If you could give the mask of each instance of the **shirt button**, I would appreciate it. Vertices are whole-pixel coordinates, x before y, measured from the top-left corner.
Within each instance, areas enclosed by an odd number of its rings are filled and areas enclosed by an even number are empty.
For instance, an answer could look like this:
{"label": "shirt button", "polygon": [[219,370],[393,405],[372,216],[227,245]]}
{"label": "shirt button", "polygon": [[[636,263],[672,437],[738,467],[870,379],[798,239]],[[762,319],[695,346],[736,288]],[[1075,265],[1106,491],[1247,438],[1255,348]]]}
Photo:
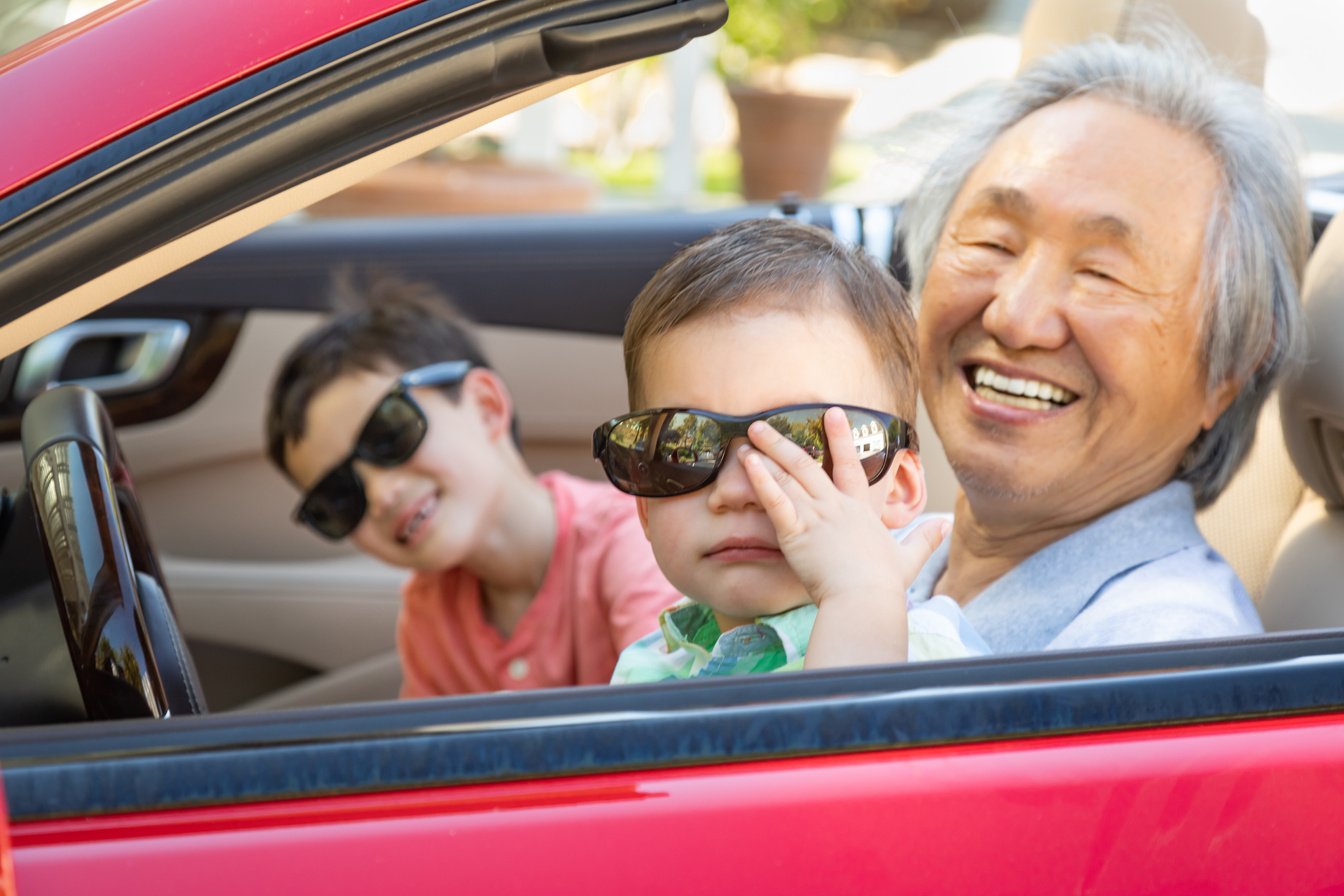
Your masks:
{"label": "shirt button", "polygon": [[524,657],[516,657],[510,661],[507,667],[508,674],[514,681],[521,681],[529,674],[529,665],[528,660]]}

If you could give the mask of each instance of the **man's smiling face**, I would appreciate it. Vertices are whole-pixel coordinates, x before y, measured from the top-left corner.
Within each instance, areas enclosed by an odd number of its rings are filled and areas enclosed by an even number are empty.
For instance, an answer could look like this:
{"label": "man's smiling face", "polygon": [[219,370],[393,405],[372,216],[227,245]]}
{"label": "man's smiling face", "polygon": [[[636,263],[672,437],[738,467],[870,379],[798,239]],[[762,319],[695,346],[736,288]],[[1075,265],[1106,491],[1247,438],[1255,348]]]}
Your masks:
{"label": "man's smiling face", "polygon": [[1030,115],[1002,135],[966,180],[950,211],[920,298],[919,344],[924,402],[976,515],[1028,526],[1085,521],[1170,481],[1189,443],[1217,418],[1235,391],[1229,384],[1208,393],[1201,349],[1201,272],[1205,230],[1219,182],[1217,163],[1197,139],[1141,112],[1103,99],[1084,97],[1053,104]]}

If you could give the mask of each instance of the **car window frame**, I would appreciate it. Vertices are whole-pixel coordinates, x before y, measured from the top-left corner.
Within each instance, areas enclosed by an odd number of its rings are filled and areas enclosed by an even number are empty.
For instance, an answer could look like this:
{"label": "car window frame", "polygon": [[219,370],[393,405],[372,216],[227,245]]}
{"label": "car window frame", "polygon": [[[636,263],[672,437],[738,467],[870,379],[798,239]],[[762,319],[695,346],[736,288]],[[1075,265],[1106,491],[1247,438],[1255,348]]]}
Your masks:
{"label": "car window frame", "polygon": [[261,713],[228,713],[173,719],[51,725],[0,731],[0,762],[11,819],[17,822],[227,804],[562,777],[1073,735],[1117,735],[1141,729],[1236,721],[1266,721],[1344,712],[1344,630],[1002,656],[878,667],[799,672],[642,685],[596,686],[384,702]]}

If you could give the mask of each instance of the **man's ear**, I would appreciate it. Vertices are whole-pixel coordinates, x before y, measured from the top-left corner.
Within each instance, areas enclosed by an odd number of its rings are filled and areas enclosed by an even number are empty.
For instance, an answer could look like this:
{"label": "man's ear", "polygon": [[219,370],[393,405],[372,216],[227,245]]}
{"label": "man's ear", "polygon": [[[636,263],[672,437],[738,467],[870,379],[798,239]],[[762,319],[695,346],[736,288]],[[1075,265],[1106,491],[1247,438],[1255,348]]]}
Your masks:
{"label": "man's ear", "polygon": [[461,385],[461,399],[475,408],[491,439],[510,438],[514,410],[511,395],[500,376],[488,368],[476,367],[468,372]]}
{"label": "man's ear", "polygon": [[882,522],[890,529],[901,528],[915,519],[924,509],[927,497],[924,473],[919,455],[912,450],[904,449],[899,452],[884,480],[888,485],[881,513]]}
{"label": "man's ear", "polygon": [[1206,430],[1211,429],[1221,415],[1232,402],[1240,391],[1242,383],[1229,377],[1209,392],[1206,398],[1201,419],[1201,429]]}

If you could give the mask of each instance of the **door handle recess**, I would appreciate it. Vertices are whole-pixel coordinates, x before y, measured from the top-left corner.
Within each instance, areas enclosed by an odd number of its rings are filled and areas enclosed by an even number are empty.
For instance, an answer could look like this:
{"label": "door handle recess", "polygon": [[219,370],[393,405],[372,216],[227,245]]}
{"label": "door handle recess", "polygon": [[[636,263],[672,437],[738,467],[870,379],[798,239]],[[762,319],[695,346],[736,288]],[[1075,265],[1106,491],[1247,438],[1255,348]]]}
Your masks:
{"label": "door handle recess", "polygon": [[[163,382],[172,371],[182,353],[189,331],[188,323],[177,320],[133,319],[94,319],[73,323],[32,343],[24,353],[15,376],[13,393],[16,400],[25,403],[47,389],[69,383],[78,383],[106,396],[149,388]],[[118,340],[111,372],[88,376],[62,378],[63,371],[78,346],[96,340]]]}
{"label": "door handle recess", "polygon": [[565,74],[581,73],[675,50],[697,37],[711,33],[723,25],[729,16],[726,0],[674,0],[670,4],[647,11],[613,19],[551,28],[541,31],[543,47],[552,72]]}

